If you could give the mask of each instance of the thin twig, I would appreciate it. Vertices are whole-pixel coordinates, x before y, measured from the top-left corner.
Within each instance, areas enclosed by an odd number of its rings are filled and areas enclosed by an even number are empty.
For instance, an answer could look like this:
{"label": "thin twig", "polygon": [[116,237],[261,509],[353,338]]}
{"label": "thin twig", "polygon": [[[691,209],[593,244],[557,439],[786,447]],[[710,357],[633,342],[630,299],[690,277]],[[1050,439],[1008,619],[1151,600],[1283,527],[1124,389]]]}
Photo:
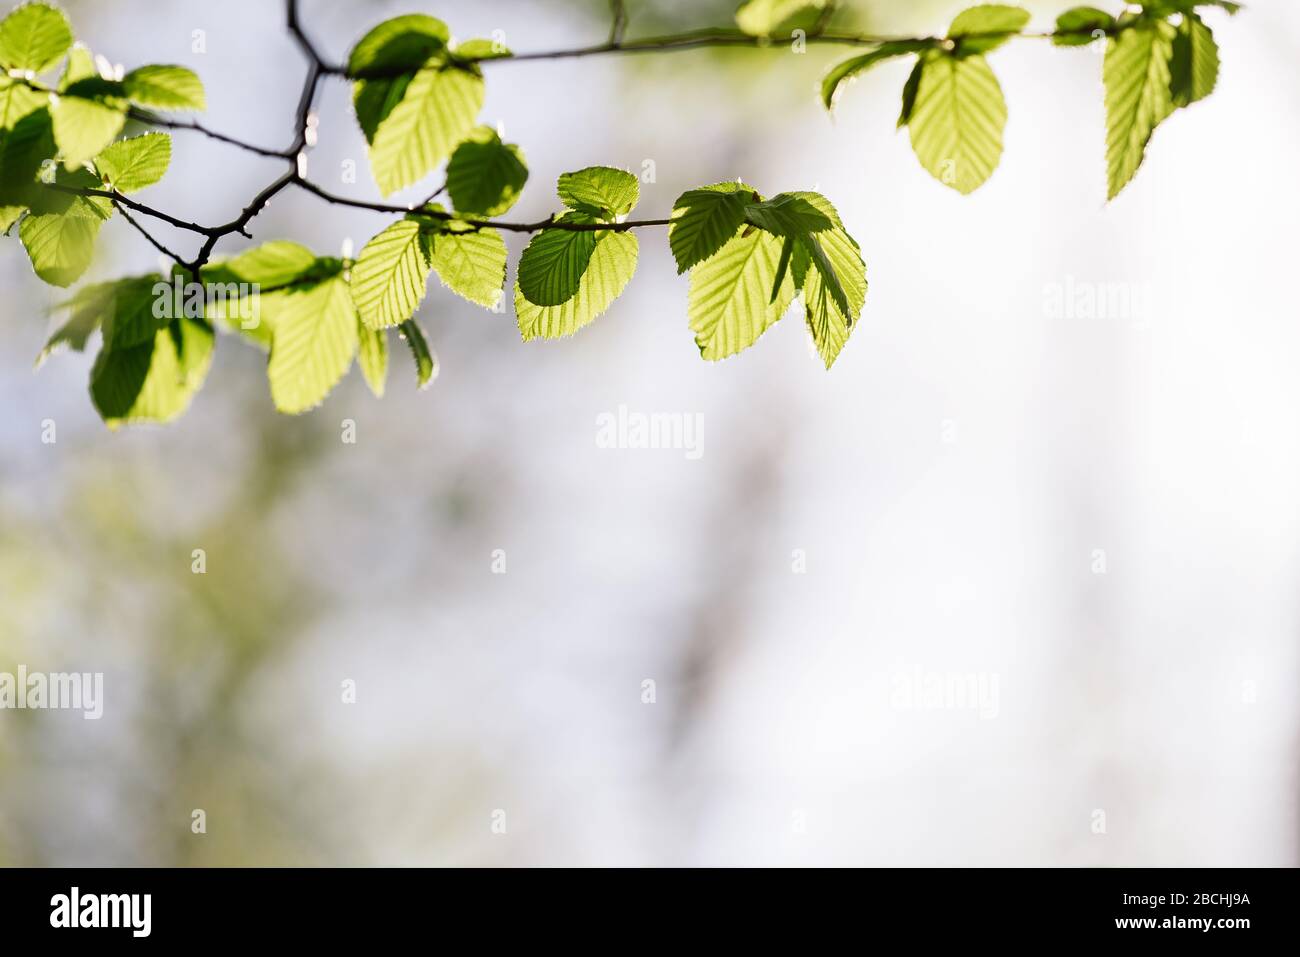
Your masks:
{"label": "thin twig", "polygon": [[[219,240],[234,233],[252,238],[247,228],[277,194],[293,185],[331,204],[400,216],[421,209],[447,189],[446,183],[421,203],[404,207],[334,195],[306,178],[302,158],[309,145],[308,125],[321,80],[328,76],[346,77],[346,67],[327,62],[302,28],[297,0],[286,0],[286,26],[309,62],[295,113],[295,130],[290,146],[283,150],[267,149],[209,129],[196,122],[171,120],[132,107],[128,115],[143,122],[175,130],[189,130],[258,155],[287,161],[288,169],[259,192],[234,220],[213,227],[189,222],[126,197],[116,191],[48,184],[49,188],[68,193],[109,198],[128,221],[158,249],[197,275],[209,261]],[[481,62],[538,61],[617,53],[653,53],[712,47],[783,48],[788,41],[747,35],[735,30],[708,30],[625,41],[627,13],[623,0],[611,0],[612,25],[607,43],[562,50],[518,54]],[[458,217],[450,213],[424,210],[420,214],[430,218],[461,222],[475,228],[530,233],[545,229],[622,232],[638,228],[667,226],[671,219],[634,220],[617,223],[559,223],[554,216],[530,224]],[[188,262],[166,249],[126,212],[127,208],[205,237],[197,256]],[[824,21],[802,39],[809,43],[878,47],[889,42],[951,46],[954,41],[939,37],[898,37],[824,32]],[[1011,38],[1041,39],[1062,35],[1094,35],[1095,30],[1011,34]],[[33,81],[16,78],[37,90],[55,92]],[[1000,32],[989,36],[1007,36]]]}
{"label": "thin twig", "polygon": [[178,228],[205,235],[210,234],[215,228],[179,219],[169,214],[138,202],[114,190],[79,187],[72,187],[57,183],[42,184],[45,188],[63,193],[88,197],[101,197],[130,208],[138,212],[158,219]]}
{"label": "thin twig", "polygon": [[128,213],[126,207],[114,200],[114,205],[126,221],[131,225],[162,254],[170,258],[183,267],[187,265],[186,260],[163,245],[156,239],[138,222]]}
{"label": "thin twig", "polygon": [[607,231],[620,232],[638,228],[670,225],[671,220],[665,219],[629,221],[614,223],[583,223],[557,222],[553,217],[530,223],[520,223],[461,217],[445,212],[440,213],[421,209],[422,204],[403,206],[360,200],[337,195],[302,177],[294,177],[295,185],[331,204],[367,210],[385,214],[401,214],[417,213],[431,219],[457,222],[481,229],[490,228],[505,231],[531,233],[546,229],[580,232],[594,232]]}
{"label": "thin twig", "polygon": [[286,158],[290,155],[285,150],[276,150],[259,146],[213,130],[195,121],[176,120],[165,118],[151,112],[133,107],[128,112],[129,117],[145,124],[172,130],[193,131],[220,142],[237,147],[253,154],[271,158]]}

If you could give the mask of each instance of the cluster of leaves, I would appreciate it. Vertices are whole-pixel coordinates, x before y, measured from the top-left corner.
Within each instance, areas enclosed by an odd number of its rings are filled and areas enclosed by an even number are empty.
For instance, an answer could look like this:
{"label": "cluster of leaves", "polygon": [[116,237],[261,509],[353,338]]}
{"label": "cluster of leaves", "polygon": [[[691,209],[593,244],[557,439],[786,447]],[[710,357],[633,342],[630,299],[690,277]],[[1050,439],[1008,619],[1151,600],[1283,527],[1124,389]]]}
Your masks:
{"label": "cluster of leaves", "polygon": [[[508,260],[503,230],[533,233],[518,262],[512,302],[523,340],[569,337],[606,312],[634,275],[640,249],[632,228],[664,224],[679,273],[689,272],[688,322],[704,359],[721,360],[750,346],[800,299],[808,332],[827,369],[835,362],[861,315],[868,286],[862,253],[828,198],[813,192],[784,192],[767,199],[740,180],[689,190],[675,201],[670,220],[631,221],[641,186],[634,174],[599,165],[560,175],[556,190],[563,208],[537,224],[495,221],[517,203],[529,177],[524,153],[478,120],[484,98],[483,61],[513,55],[494,40],[476,39],[453,45],[446,23],[426,15],[406,15],[385,21],[364,35],[336,73],[352,83],[354,114],[367,143],[372,176],[383,195],[403,190],[444,168],[446,205],[429,199],[413,208],[359,204],[398,215],[352,258],[323,257],[294,242],[271,241],[227,259],[209,259],[210,241],[198,260],[157,273],[84,286],[57,308],[66,316],[37,361],[64,345],[81,351],[97,331],[103,342],[91,372],[91,400],[107,422],[168,421],[183,412],[207,376],[219,328],[265,349],[271,398],[278,409],[292,415],[318,406],[355,364],[377,397],[386,389],[390,329],[408,344],[421,388],[436,376],[437,361],[415,317],[433,272],[450,292],[493,312],[503,312]],[[0,228],[16,228],[39,278],[66,288],[86,272],[99,228],[135,192],[160,181],[170,164],[171,139],[158,131],[121,138],[128,120],[160,121],[150,110],[203,110],[203,89],[196,75],[181,66],[147,66],[125,73],[75,43],[64,14],[39,0],[15,9],[0,28]],[[985,4],[958,15],[945,37],[888,41],[833,68],[821,91],[829,109],[843,82],[886,59],[913,54],[917,62],[905,86],[901,120],[925,169],[965,194],[985,183],[1000,159],[1007,106],[985,55],[1024,31],[1030,14],[1016,7]],[[1090,7],[1061,15],[1052,41],[1076,46],[1104,38],[1111,195],[1132,178],[1156,123],[1212,91],[1219,67],[1214,39],[1195,9],[1210,0],[1153,0],[1116,18]],[[762,45],[795,31],[824,31],[833,0],[748,0],[737,12],[737,36]],[[336,202],[301,176],[284,178]]]}
{"label": "cluster of leaves", "polygon": [[[1020,7],[990,4],[969,8],[954,19],[945,37],[883,42],[871,51],[836,65],[823,79],[822,98],[827,110],[832,109],[842,84],[878,63],[898,57],[916,56],[915,65],[904,86],[898,126],[908,128],[914,152],[924,168],[945,184],[966,195],[987,181],[1000,161],[1008,109],[999,84],[985,56],[1024,32],[1031,14]],[[1081,46],[1105,40],[1103,73],[1105,91],[1108,195],[1113,199],[1135,175],[1155,127],[1177,109],[1209,96],[1216,84],[1219,65],[1217,43],[1197,8],[1215,5],[1235,14],[1241,5],[1225,0],[1149,0],[1116,16],[1092,7],[1074,7],[1059,16],[1050,40],[1058,46]],[[822,3],[801,5],[817,10]]]}
{"label": "cluster of leaves", "polygon": [[[170,160],[170,138],[157,132],[117,142],[133,109],[200,110],[206,108],[202,83],[193,72],[181,66],[151,65],[124,72],[75,42],[64,13],[40,2],[15,8],[0,24],[0,182],[0,230],[9,231],[17,222],[19,235],[39,278],[58,286],[68,286],[80,278],[91,262],[96,235],[115,210],[110,199],[69,193],[67,188],[113,190],[124,195],[140,190],[163,178]],[[58,71],[57,82],[43,83],[40,77]]]}

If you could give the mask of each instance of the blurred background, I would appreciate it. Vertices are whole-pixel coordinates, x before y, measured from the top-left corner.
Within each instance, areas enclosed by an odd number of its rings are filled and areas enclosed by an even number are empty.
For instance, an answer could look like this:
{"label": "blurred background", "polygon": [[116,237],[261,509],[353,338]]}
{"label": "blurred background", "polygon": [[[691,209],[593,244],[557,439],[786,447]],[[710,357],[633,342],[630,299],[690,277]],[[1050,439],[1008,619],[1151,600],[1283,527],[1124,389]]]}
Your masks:
{"label": "blurred background", "polygon": [[[1280,0],[1257,0],[1236,18],[1209,11],[1224,60],[1217,93],[1163,124],[1134,183],[1106,206],[1100,51],[1018,42],[992,56],[1011,110],[1001,168],[968,199],[926,175],[894,126],[907,62],[886,63],[847,89],[832,120],[817,102],[816,82],[845,49],[711,51],[488,65],[484,117],[525,149],[532,177],[512,220],[550,214],[557,174],[597,163],[653,171],[637,213],[663,217],[683,189],[740,176],[765,193],[812,187],[828,195],[863,248],[871,284],[863,320],[831,373],[820,367],[797,313],[728,362],[702,363],[686,323],[686,291],[660,231],[642,231],[639,273],[611,311],[570,341],[520,343],[511,312],[483,312],[433,284],[419,316],[441,360],[441,377],[423,394],[396,340],[387,398],[373,400],[355,371],[318,411],[293,419],[272,411],[261,353],[223,336],[207,386],[177,424],[108,433],[86,395],[91,354],[62,354],[31,374],[58,292],[39,283],[14,237],[0,248],[0,670],[104,672],[104,718],[54,711],[0,711],[0,863],[11,865],[771,865],[1297,865],[1298,849],[1300,375],[1294,260],[1300,208],[1300,8]],[[286,145],[304,66],[275,2],[68,2],[77,37],[118,63],[185,63],[206,81],[211,127],[269,147]],[[303,2],[309,35],[335,61],[375,22],[417,9],[444,18],[458,38],[494,35],[519,52],[600,43],[609,33],[605,2]],[[281,169],[274,162],[177,132],[171,175],[139,198],[189,220],[224,222]],[[327,255],[364,244],[388,219],[286,191],[253,223],[257,241],[292,237]],[[328,189],[377,200],[344,83],[325,82],[310,175]],[[702,415],[702,453],[597,447],[597,417],[618,411]],[[841,23],[886,35],[941,32],[962,2],[852,2]],[[731,23],[732,1],[631,0],[629,37]],[[92,279],[154,270],[157,253],[118,216],[104,230]],[[1028,3],[1042,28],[1069,4]],[[1122,305],[1099,314],[1078,305],[1090,292]],[[191,255],[193,236],[158,234]],[[57,422],[57,443],[41,443],[44,419]]]}

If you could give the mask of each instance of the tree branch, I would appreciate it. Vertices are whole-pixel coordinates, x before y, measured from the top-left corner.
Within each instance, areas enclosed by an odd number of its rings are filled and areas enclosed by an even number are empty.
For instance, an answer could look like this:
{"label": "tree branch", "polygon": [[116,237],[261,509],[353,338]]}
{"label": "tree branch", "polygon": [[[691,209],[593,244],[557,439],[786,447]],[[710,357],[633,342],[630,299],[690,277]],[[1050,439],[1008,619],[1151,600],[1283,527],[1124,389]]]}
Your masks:
{"label": "tree branch", "polygon": [[294,184],[330,204],[367,210],[379,213],[403,215],[415,212],[428,218],[461,223],[480,229],[489,228],[503,231],[532,233],[545,229],[554,229],[578,232],[593,232],[606,231],[621,232],[636,228],[670,225],[671,219],[628,221],[617,223],[579,223],[557,222],[553,217],[530,223],[519,223],[494,220],[458,217],[450,213],[425,210],[421,205],[401,206],[354,199],[330,193],[318,185],[302,177],[294,177]]}
{"label": "tree branch", "polygon": [[156,239],[137,221],[128,213],[126,207],[114,199],[114,205],[126,221],[132,226],[161,253],[183,267],[187,266],[186,261],[181,257],[164,246]]}
{"label": "tree branch", "polygon": [[185,121],[168,119],[148,111],[133,107],[127,113],[130,118],[149,125],[172,130],[194,131],[212,139],[264,157],[285,159],[291,155],[288,151],[265,148],[210,129],[194,121]]}
{"label": "tree branch", "polygon": [[[126,219],[160,251],[196,274],[209,262],[218,240],[234,233],[253,238],[246,227],[283,190],[293,185],[328,203],[392,215],[404,215],[418,210],[428,218],[459,221],[475,228],[530,233],[546,229],[624,232],[630,229],[671,225],[670,218],[593,224],[558,222],[555,217],[528,223],[457,217],[450,213],[431,211],[423,208],[446,189],[446,183],[422,203],[409,207],[354,199],[330,193],[306,178],[305,152],[311,145],[309,133],[314,102],[321,80],[328,75],[346,78],[346,67],[327,62],[302,28],[297,0],[285,0],[286,27],[309,62],[295,114],[295,132],[290,146],[283,150],[267,149],[209,129],[197,122],[166,119],[148,111],[131,108],[127,115],[147,124],[175,130],[189,130],[264,157],[287,161],[289,168],[257,194],[235,219],[217,226],[205,226],[176,217],[133,200],[116,191],[47,184],[48,188],[79,195],[109,198]],[[627,14],[624,0],[610,0],[612,23],[607,43],[562,50],[515,54],[479,63],[565,59],[616,53],[655,53],[714,47],[761,49],[783,49],[789,41],[748,35],[734,29],[712,29],[625,41]],[[205,237],[196,258],[187,261],[165,248],[125,211],[129,209]],[[808,43],[875,48],[887,43],[951,45],[954,41],[940,37],[899,37],[825,32],[823,21],[802,39]],[[1011,34],[1011,38],[1040,39],[1061,35],[1093,35],[1095,30]],[[21,76],[15,80],[46,93],[56,91]]]}

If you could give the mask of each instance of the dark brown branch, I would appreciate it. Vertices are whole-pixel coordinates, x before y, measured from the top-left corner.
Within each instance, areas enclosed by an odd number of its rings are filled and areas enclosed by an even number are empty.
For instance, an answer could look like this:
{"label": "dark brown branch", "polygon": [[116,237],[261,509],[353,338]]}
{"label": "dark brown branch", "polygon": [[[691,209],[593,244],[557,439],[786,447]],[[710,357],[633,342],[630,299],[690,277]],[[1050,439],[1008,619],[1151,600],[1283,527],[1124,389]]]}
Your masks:
{"label": "dark brown branch", "polygon": [[114,200],[114,205],[126,221],[132,226],[161,253],[182,266],[186,266],[186,261],[181,257],[163,245],[155,238],[138,222],[128,213],[126,207]]}
{"label": "dark brown branch", "polygon": [[368,210],[379,213],[401,215],[417,213],[428,218],[462,223],[478,228],[490,228],[505,231],[530,233],[550,228],[578,232],[595,232],[606,231],[621,232],[636,228],[670,225],[669,219],[630,221],[618,223],[578,223],[556,222],[553,217],[530,223],[520,223],[461,217],[448,213],[425,210],[419,205],[401,206],[354,199],[330,193],[318,185],[302,177],[294,177],[294,184],[330,204]]}
{"label": "dark brown branch", "polygon": [[291,155],[288,151],[271,149],[255,145],[210,129],[195,121],[173,120],[159,116],[151,112],[132,107],[128,112],[129,117],[146,124],[171,130],[194,131],[212,139],[264,157],[285,159]]}
{"label": "dark brown branch", "polygon": [[63,193],[82,196],[107,198],[115,203],[160,220],[178,228],[205,235],[211,234],[217,227],[206,227],[193,222],[182,220],[162,211],[138,202],[114,190],[110,190],[68,186],[56,183],[42,184],[46,188]]}
{"label": "dark brown branch", "polygon": [[[561,223],[552,218],[526,223],[464,218],[423,208],[446,189],[446,183],[420,205],[400,206],[354,199],[333,194],[305,178],[302,158],[309,145],[309,123],[320,82],[326,76],[346,77],[346,67],[327,63],[302,27],[297,0],[286,0],[286,26],[309,63],[295,113],[295,132],[290,146],[283,150],[266,149],[211,130],[196,122],[169,120],[132,107],[131,117],[168,129],[190,130],[261,156],[287,161],[289,169],[258,193],[236,218],[220,226],[205,226],[180,219],[109,190],[78,188],[49,184],[51,188],[77,195],[107,197],[154,246],[196,275],[208,263],[219,239],[235,233],[252,238],[246,227],[278,193],[293,185],[331,204],[401,216],[418,210],[429,218],[460,221],[472,227],[526,233],[549,229],[622,232],[638,228],[670,225],[670,219],[637,220],[618,223]],[[612,23],[609,40],[603,44],[564,50],[518,54],[485,62],[531,61],[572,58],[615,53],[651,53],[712,47],[783,48],[789,41],[747,35],[735,30],[710,30],[625,41],[627,14],[623,0],[611,0]],[[127,208],[206,237],[194,260],[185,261],[164,248],[125,212]],[[941,38],[906,38],[825,32],[822,21],[802,39],[809,43],[875,47],[892,42],[928,43],[951,46],[954,41]],[[1056,33],[1014,33],[1019,38],[1051,38]],[[20,80],[36,89],[52,92],[31,80]]]}

